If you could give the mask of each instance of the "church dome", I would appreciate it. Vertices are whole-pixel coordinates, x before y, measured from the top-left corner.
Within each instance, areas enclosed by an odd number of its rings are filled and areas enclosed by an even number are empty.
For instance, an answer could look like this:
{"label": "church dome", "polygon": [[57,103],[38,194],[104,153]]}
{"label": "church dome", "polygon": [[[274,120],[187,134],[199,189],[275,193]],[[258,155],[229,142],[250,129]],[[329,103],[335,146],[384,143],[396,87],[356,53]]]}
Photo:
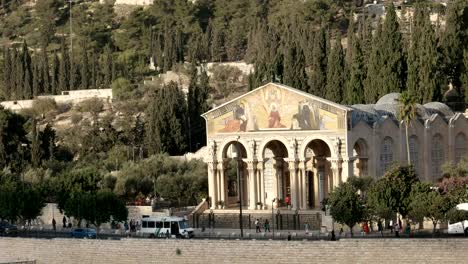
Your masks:
{"label": "church dome", "polygon": [[377,101],[376,105],[389,104],[398,104],[398,100],[400,96],[400,93],[390,93],[383,96]]}
{"label": "church dome", "polygon": [[446,91],[444,95],[444,101],[447,102],[456,102],[460,100],[458,92],[454,89],[450,89]]}
{"label": "church dome", "polygon": [[446,117],[455,115],[454,114],[453,111],[446,105],[442,103],[438,102],[432,102],[424,104],[424,107],[433,114],[436,113]]}

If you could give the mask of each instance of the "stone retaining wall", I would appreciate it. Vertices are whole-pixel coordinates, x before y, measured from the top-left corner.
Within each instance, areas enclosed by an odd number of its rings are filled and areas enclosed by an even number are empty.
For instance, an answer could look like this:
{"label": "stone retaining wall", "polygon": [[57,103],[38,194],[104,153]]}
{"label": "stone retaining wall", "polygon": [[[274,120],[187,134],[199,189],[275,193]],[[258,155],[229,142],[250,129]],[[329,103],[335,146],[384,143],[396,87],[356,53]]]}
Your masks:
{"label": "stone retaining wall", "polygon": [[357,263],[465,263],[468,258],[468,239],[346,239],[334,242],[330,241],[297,241],[213,240],[158,240],[140,239],[108,240],[51,239],[0,238],[0,263],[19,261],[36,260],[38,264],[45,263],[75,263],[79,264],[94,263],[198,263],[208,264],[213,263]]}

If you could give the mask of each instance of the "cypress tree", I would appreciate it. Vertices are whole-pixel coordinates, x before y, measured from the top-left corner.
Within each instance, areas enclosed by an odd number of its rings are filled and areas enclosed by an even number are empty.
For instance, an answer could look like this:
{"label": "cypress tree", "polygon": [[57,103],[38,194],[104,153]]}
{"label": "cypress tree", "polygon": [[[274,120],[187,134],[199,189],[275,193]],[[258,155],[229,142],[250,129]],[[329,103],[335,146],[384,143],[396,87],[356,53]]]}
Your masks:
{"label": "cypress tree", "polygon": [[300,90],[307,91],[307,79],[305,71],[305,58],[303,53],[301,49],[297,47],[294,43],[290,43],[289,45],[285,45],[284,64],[284,68],[283,83],[292,87]]}
{"label": "cypress tree", "polygon": [[32,98],[32,60],[26,43],[24,40],[22,49],[20,66],[22,74],[20,75],[24,79],[20,80],[20,84],[21,83],[23,87],[20,86],[20,89],[23,88],[23,97],[24,99],[28,99]]}
{"label": "cypress tree", "polygon": [[467,104],[468,102],[468,49],[465,49],[464,52],[464,60],[463,58],[464,63],[463,65],[464,67],[462,73],[463,73],[462,76],[461,81],[462,79],[462,86],[464,89],[464,100]]}
{"label": "cypress tree", "polygon": [[349,48],[352,48],[351,64],[349,67],[350,71],[349,80],[346,85],[345,99],[345,103],[351,105],[364,103],[364,76],[365,72],[364,67],[364,60],[363,53],[361,47],[361,41],[358,37],[353,40],[353,46]]}
{"label": "cypress tree", "polygon": [[411,95],[415,97],[417,102],[424,103],[442,99],[440,97],[441,93],[437,91],[436,78],[437,67],[436,63],[437,55],[435,39],[435,34],[430,21],[428,9],[422,5],[416,5],[413,22],[411,39],[408,54],[408,65],[407,88]]}
{"label": "cypress tree", "polygon": [[32,120],[32,132],[31,151],[31,159],[32,165],[35,169],[36,168],[40,166],[41,158],[41,151],[40,147],[41,143],[39,137],[39,135],[37,125],[37,121],[34,117]]}
{"label": "cypress tree", "polygon": [[375,103],[381,94],[380,90],[383,85],[382,81],[383,81],[380,77],[380,68],[385,66],[381,60],[381,51],[379,47],[380,37],[382,31],[382,27],[380,23],[378,24],[377,30],[372,40],[372,48],[368,59],[366,64],[367,68],[366,78],[364,84],[364,88],[365,102],[369,104]]}
{"label": "cypress tree", "polygon": [[379,68],[379,72],[378,76],[382,79],[381,86],[378,86],[379,92],[379,97],[392,92],[399,92],[403,90],[405,83],[404,68],[404,56],[402,46],[403,44],[398,21],[393,3],[391,2],[386,9],[386,15],[379,41],[379,58],[383,63],[383,67]]}
{"label": "cypress tree", "polygon": [[103,67],[102,66],[104,78],[103,82],[104,86],[109,87],[110,87],[111,84],[113,79],[112,76],[113,61],[112,56],[112,52],[109,46],[107,45],[104,50]]}
{"label": "cypress tree", "polygon": [[22,94],[22,90],[17,89],[17,85],[19,78],[19,68],[20,64],[18,61],[18,53],[16,49],[14,49],[16,48],[12,49],[11,62],[11,81],[10,83],[11,87],[12,99],[16,100],[21,99]]}
{"label": "cypress tree", "polygon": [[74,90],[78,88],[79,87],[78,78],[78,70],[79,72],[78,66],[75,61],[74,56],[71,52],[69,57],[70,63],[70,73],[69,77],[70,85],[69,83],[70,89],[70,90]]}
{"label": "cypress tree", "polygon": [[[446,81],[452,82],[455,88],[460,88],[460,76],[463,65],[463,50],[466,49],[468,38],[464,35],[467,29],[463,21],[463,13],[465,13],[466,6],[466,2],[462,1],[450,1],[447,6],[446,21],[445,29],[442,33],[439,45],[441,52],[441,60],[440,64],[443,72],[448,80]],[[457,91],[461,94],[460,90]]]}
{"label": "cypress tree", "polygon": [[40,65],[41,69],[42,85],[41,93],[46,94],[51,94],[50,83],[49,69],[49,65],[46,47],[44,47],[43,49],[42,47],[41,57],[41,61]]}
{"label": "cypress tree", "polygon": [[311,68],[311,72],[309,80],[309,93],[313,94],[320,97],[324,97],[325,95],[326,78],[327,60],[327,48],[326,33],[323,27],[315,34],[313,50],[313,55]]}
{"label": "cypress tree", "polygon": [[83,44],[82,57],[80,70],[81,78],[81,89],[88,89],[90,85],[89,74],[89,67],[88,56],[86,46],[83,42]]}
{"label": "cypress tree", "polygon": [[204,52],[204,61],[211,61],[212,59],[211,55],[212,45],[212,36],[213,30],[212,23],[211,19],[210,19],[206,28],[205,31],[203,38],[203,45],[202,45]]}
{"label": "cypress tree", "polygon": [[171,29],[170,29],[167,25],[165,29],[164,40],[164,50],[163,55],[164,63],[163,70],[164,72],[169,71],[171,70],[173,65],[176,61],[177,56],[175,48],[174,34]]}
{"label": "cypress tree", "polygon": [[225,43],[224,28],[218,25],[213,28],[213,31],[211,43],[211,59],[214,61],[218,62],[222,62],[225,58],[226,56]]}
{"label": "cypress tree", "polygon": [[60,50],[61,55],[59,69],[59,74],[58,85],[57,94],[59,94],[63,91],[69,90],[70,78],[70,71],[69,73],[70,65],[70,60],[68,55],[68,51],[66,49],[65,44],[63,39],[62,37],[61,48],[61,52]]}
{"label": "cypress tree", "polygon": [[184,62],[184,39],[183,32],[178,28],[177,27],[175,38],[175,45],[176,61],[179,62]]}
{"label": "cypress tree", "polygon": [[4,51],[4,55],[3,66],[4,70],[3,77],[3,92],[6,100],[7,99],[11,99],[12,84],[12,61],[9,48],[5,48]]}
{"label": "cypress tree", "polygon": [[347,40],[346,59],[346,63],[349,65],[353,64],[352,63],[352,52],[354,39],[356,38],[355,35],[355,23],[353,15],[351,14],[349,18],[349,23],[347,33]]}
{"label": "cypress tree", "polygon": [[166,152],[172,155],[180,154],[184,152],[187,146],[186,141],[186,134],[182,132],[187,128],[187,107],[183,93],[179,88],[176,83],[172,82],[156,90],[148,107],[146,112],[147,120],[146,127],[147,135],[146,140],[149,152],[153,154],[161,152]]}
{"label": "cypress tree", "polygon": [[51,74],[51,94],[58,94],[59,84],[59,72],[60,64],[58,56],[55,50],[54,52],[52,65]]}
{"label": "cypress tree", "polygon": [[98,87],[97,78],[98,80],[98,72],[97,70],[98,64],[95,52],[92,49],[91,54],[91,77],[90,88],[95,89],[99,88]]}
{"label": "cypress tree", "polygon": [[38,62],[34,61],[33,66],[33,74],[32,89],[33,93],[32,93],[34,97],[38,96],[40,93],[40,73],[39,69]]}
{"label": "cypress tree", "polygon": [[326,93],[325,98],[334,102],[341,103],[343,99],[345,76],[345,70],[343,49],[341,43],[341,34],[338,34],[335,40],[334,46],[328,56],[326,84]]}

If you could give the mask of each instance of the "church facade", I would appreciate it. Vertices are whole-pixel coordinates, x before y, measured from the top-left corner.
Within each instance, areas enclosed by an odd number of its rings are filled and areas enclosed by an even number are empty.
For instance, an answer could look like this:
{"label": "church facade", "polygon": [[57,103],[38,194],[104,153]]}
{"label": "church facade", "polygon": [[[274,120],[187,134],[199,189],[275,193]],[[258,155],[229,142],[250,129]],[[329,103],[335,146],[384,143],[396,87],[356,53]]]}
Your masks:
{"label": "church facade", "polygon": [[[345,181],[351,176],[368,176],[380,178],[393,163],[407,164],[405,125],[397,120],[399,93],[384,95],[375,105],[341,105],[281,84],[269,83],[215,108],[202,115],[206,119],[208,150],[204,160],[208,166],[209,194],[211,208],[238,206],[240,192],[244,205],[253,210],[269,209],[283,205],[287,202],[293,209],[304,210],[319,208],[322,200],[340,183]],[[424,181],[434,182],[441,177],[441,166],[446,162],[456,162],[468,153],[468,113],[453,113],[449,107],[441,103],[435,102],[417,106],[418,117],[410,124],[408,131],[411,162],[414,166],[419,178]],[[237,179],[230,173],[237,168],[239,162],[241,192],[237,186]]]}

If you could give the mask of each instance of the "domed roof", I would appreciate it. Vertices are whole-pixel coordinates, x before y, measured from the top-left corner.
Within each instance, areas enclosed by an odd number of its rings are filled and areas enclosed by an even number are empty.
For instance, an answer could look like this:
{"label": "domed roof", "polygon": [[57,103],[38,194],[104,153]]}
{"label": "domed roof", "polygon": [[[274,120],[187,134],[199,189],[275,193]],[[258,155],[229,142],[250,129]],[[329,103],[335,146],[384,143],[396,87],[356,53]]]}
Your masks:
{"label": "domed roof", "polygon": [[378,120],[379,116],[377,112],[374,108],[374,105],[370,104],[368,105],[360,104],[356,104],[356,105],[349,106],[356,111],[353,111],[352,116],[353,124],[357,124],[360,120],[362,120],[370,124],[371,124],[377,120]]}
{"label": "domed roof", "polygon": [[447,102],[455,102],[459,100],[460,100],[458,92],[454,89],[450,89],[446,91],[444,95],[444,100]]}
{"label": "domed roof", "polygon": [[382,97],[377,101],[376,105],[389,104],[398,104],[398,100],[400,96],[400,93],[391,93],[387,94]]}
{"label": "domed roof", "polygon": [[381,103],[375,105],[374,108],[379,114],[381,116],[387,115],[388,116],[392,116],[396,118],[398,116],[399,106],[397,103]]}
{"label": "domed roof", "polygon": [[431,112],[431,114],[437,113],[441,115],[446,117],[449,116],[453,116],[454,114],[452,110],[446,105],[442,103],[438,102],[432,102],[424,104],[424,106],[427,110]]}

